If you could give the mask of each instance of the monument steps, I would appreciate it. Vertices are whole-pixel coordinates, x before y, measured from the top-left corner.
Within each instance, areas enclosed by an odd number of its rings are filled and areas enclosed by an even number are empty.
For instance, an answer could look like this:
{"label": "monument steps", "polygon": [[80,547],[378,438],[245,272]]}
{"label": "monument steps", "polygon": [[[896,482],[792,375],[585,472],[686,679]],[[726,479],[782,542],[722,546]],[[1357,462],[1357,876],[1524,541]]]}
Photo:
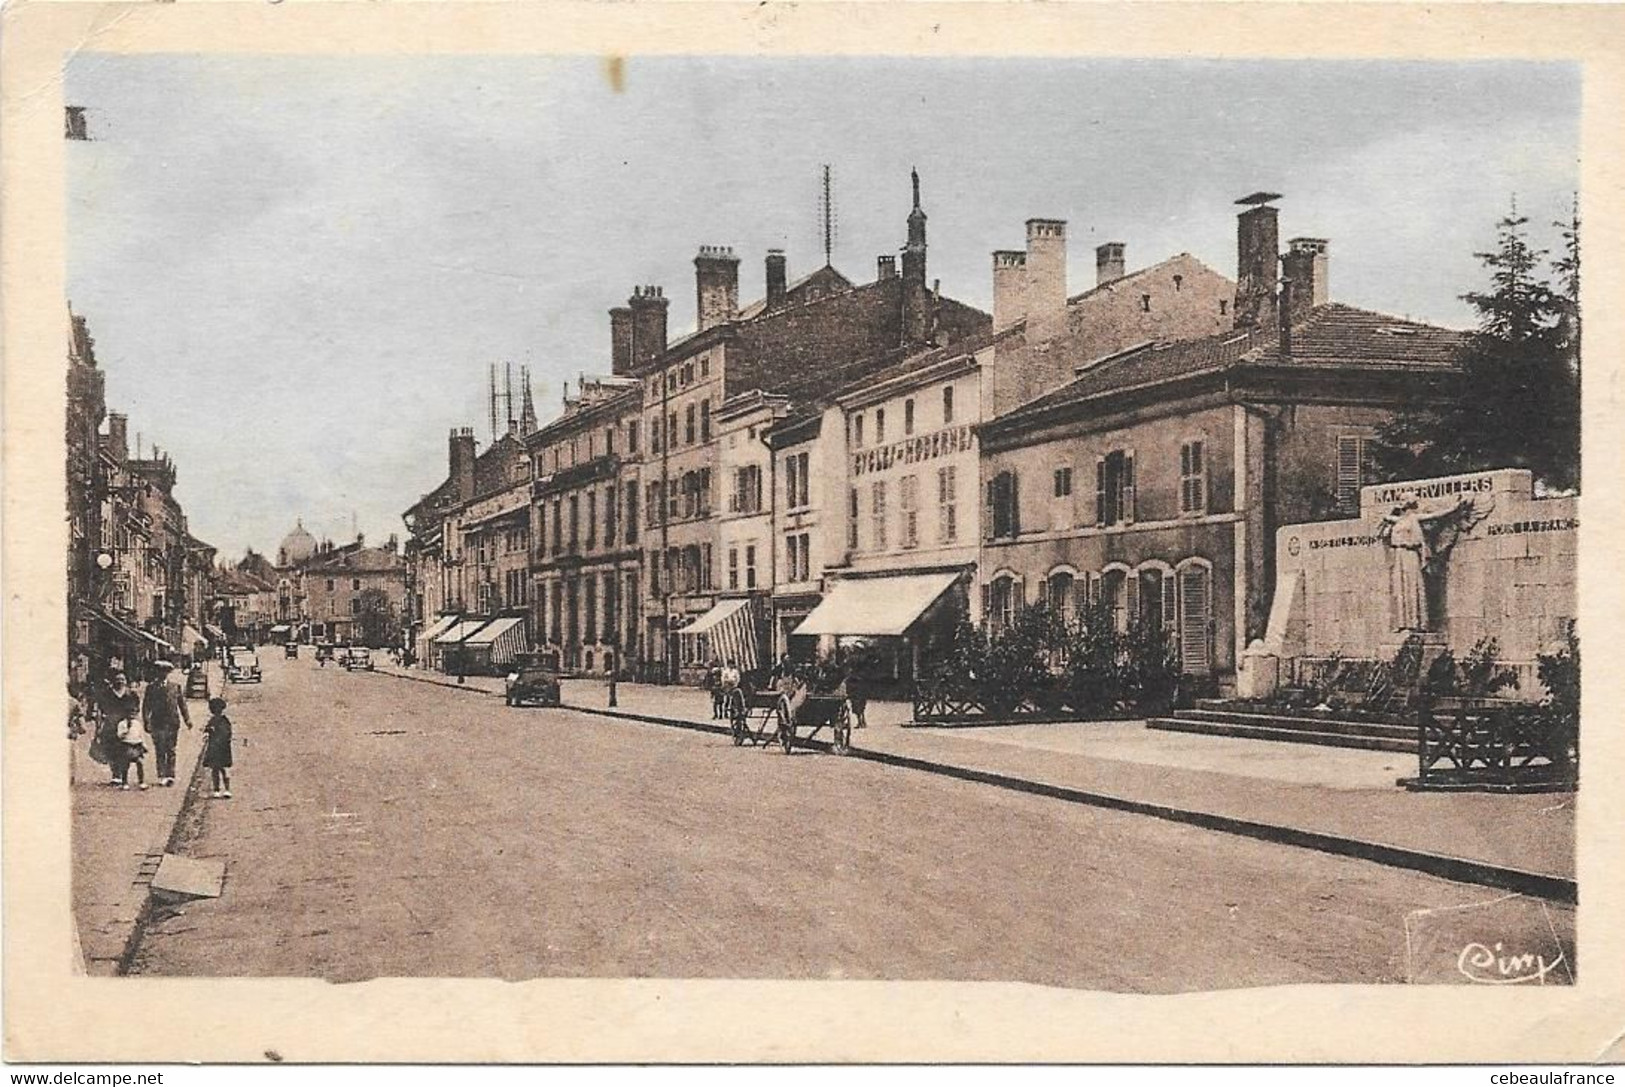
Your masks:
{"label": "monument steps", "polygon": [[1404,725],[1256,713],[1195,709],[1175,711],[1172,717],[1154,718],[1147,721],[1147,728],[1168,731],[1410,754],[1418,753],[1416,729]]}

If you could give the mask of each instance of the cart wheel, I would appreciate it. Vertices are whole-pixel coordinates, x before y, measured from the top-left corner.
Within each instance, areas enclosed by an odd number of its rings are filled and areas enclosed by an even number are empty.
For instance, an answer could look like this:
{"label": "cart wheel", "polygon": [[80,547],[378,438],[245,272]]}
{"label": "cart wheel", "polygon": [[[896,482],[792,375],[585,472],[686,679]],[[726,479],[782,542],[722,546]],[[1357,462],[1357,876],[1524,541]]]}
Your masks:
{"label": "cart wheel", "polygon": [[795,742],[795,728],[793,722],[793,716],[787,697],[781,696],[777,706],[777,712],[779,719],[779,724],[777,738],[781,747],[786,754],[790,754]]}
{"label": "cart wheel", "polygon": [[742,715],[734,714],[730,716],[730,730],[734,747],[743,746],[747,736],[745,721]]}
{"label": "cart wheel", "polygon": [[831,748],[834,754],[845,756],[851,752],[851,717],[849,707],[843,703],[838,717],[833,724]]}

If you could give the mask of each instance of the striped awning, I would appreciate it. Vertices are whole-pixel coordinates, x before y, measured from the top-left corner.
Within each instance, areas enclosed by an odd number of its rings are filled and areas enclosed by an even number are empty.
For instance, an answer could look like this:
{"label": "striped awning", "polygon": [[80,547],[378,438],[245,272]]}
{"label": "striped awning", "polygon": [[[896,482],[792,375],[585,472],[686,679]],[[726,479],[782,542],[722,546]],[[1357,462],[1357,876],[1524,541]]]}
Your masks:
{"label": "striped awning", "polygon": [[466,638],[476,632],[489,621],[484,618],[473,618],[459,621],[448,629],[431,639],[431,644],[443,646],[462,642]]}
{"label": "striped awning", "polygon": [[470,647],[490,646],[492,664],[510,664],[516,656],[524,652],[527,643],[523,618],[510,616],[496,619],[467,638],[463,644]]}
{"label": "striped awning", "polygon": [[709,638],[713,656],[725,662],[730,662],[742,670],[751,671],[760,668],[760,656],[755,611],[749,598],[722,600],[693,623],[678,632],[681,637],[705,635]]}

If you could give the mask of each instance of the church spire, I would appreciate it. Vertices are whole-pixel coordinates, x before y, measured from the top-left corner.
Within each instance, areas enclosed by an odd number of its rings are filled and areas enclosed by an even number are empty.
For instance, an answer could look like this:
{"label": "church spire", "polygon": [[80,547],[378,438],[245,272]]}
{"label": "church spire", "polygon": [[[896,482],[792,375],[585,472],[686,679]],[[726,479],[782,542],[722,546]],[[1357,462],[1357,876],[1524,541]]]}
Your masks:
{"label": "church spire", "polygon": [[522,404],[519,422],[519,431],[521,436],[527,435],[537,430],[537,418],[534,406],[529,370],[528,365],[522,367]]}

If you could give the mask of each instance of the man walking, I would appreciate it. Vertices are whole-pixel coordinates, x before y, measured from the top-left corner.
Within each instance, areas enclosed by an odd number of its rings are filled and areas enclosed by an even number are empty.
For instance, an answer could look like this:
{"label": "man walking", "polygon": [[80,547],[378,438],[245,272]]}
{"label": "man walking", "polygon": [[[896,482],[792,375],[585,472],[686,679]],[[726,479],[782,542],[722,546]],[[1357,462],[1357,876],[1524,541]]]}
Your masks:
{"label": "man walking", "polygon": [[154,663],[155,679],[148,685],[142,705],[142,716],[147,731],[152,738],[156,754],[157,777],[161,786],[173,786],[175,772],[175,753],[179,730],[183,722],[188,729],[192,728],[183,691],[174,678],[173,666],[167,661],[159,661]]}

